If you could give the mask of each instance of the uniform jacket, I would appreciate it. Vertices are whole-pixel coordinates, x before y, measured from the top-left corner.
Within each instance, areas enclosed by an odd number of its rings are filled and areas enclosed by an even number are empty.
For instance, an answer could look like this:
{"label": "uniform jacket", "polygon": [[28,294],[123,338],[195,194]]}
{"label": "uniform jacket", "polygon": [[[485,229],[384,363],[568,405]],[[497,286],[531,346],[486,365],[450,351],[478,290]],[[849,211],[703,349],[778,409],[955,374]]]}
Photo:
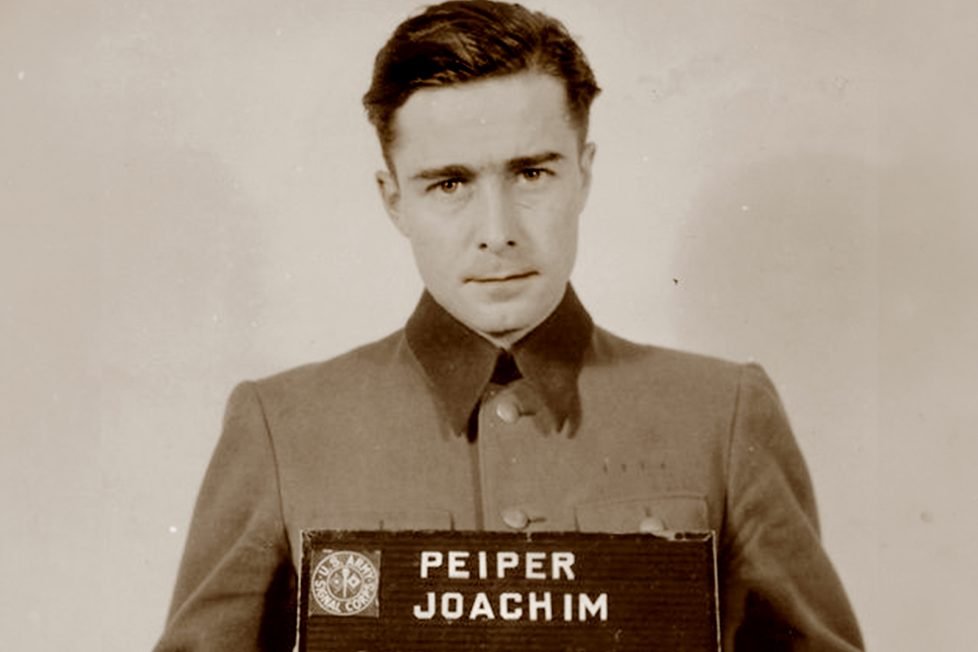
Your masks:
{"label": "uniform jacket", "polygon": [[426,293],[404,330],[339,357],[238,386],[230,397],[223,431],[199,494],[167,625],[157,650],[291,650],[295,630],[294,592],[302,529],[461,529],[632,532],[642,530],[714,530],[718,537],[721,625],[725,650],[861,650],[860,634],[843,589],[821,544],[809,475],[772,384],[761,368],[627,342],[594,325],[570,288],[557,310],[507,355],[458,323]]}

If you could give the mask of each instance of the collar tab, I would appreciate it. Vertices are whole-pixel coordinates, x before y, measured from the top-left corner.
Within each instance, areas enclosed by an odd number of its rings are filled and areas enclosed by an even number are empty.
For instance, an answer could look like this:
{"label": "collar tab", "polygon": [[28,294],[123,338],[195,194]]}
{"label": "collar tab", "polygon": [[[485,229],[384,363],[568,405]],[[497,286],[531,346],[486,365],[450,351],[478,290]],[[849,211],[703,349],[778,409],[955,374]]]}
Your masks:
{"label": "collar tab", "polygon": [[523,378],[538,391],[543,402],[553,418],[546,420],[560,427],[569,419],[575,424],[579,416],[579,398],[577,394],[577,380],[593,331],[593,322],[569,284],[563,298],[554,311],[535,329],[515,344],[510,352],[501,350],[454,318],[425,290],[405,328],[408,345],[421,366],[454,432],[463,433],[471,430],[471,418],[489,384],[506,385]]}

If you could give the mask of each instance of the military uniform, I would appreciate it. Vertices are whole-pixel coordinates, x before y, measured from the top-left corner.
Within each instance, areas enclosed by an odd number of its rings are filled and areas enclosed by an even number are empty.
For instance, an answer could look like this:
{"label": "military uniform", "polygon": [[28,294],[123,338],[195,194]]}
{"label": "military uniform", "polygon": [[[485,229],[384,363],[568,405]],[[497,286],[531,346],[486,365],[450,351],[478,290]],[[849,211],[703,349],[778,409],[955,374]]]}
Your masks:
{"label": "military uniform", "polygon": [[404,330],[339,357],[237,387],[229,400],[224,429],[200,492],[166,629],[157,650],[290,650],[294,635],[294,576],[300,553],[301,528],[604,531],[713,530],[718,533],[722,631],[725,650],[860,650],[859,630],[841,585],[821,545],[809,476],[774,389],[762,368],[631,343],[595,327],[570,288],[553,315],[505,354],[447,314],[426,292]]}

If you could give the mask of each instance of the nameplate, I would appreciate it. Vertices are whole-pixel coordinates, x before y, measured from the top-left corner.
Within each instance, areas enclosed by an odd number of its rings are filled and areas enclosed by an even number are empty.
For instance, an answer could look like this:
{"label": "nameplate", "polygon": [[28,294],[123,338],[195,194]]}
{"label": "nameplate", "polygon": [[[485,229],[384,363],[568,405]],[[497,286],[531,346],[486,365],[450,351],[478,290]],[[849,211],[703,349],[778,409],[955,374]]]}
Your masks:
{"label": "nameplate", "polygon": [[299,652],[513,651],[608,652],[651,651],[715,652],[719,649],[714,537],[711,533],[674,534],[667,538],[646,534],[447,532],[330,531],[308,530],[302,533],[302,558],[299,582]]}

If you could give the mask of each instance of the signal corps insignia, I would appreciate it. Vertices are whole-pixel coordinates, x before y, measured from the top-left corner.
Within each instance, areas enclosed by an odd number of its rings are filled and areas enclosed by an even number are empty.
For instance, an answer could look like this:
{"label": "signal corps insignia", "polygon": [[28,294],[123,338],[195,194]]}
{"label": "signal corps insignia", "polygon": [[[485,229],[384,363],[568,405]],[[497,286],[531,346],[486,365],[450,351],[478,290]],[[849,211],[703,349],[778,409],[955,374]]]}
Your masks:
{"label": "signal corps insignia", "polygon": [[310,613],[340,616],[354,616],[379,617],[378,589],[379,585],[380,551],[343,551],[323,550],[321,559],[315,567],[311,579],[311,590]]}

